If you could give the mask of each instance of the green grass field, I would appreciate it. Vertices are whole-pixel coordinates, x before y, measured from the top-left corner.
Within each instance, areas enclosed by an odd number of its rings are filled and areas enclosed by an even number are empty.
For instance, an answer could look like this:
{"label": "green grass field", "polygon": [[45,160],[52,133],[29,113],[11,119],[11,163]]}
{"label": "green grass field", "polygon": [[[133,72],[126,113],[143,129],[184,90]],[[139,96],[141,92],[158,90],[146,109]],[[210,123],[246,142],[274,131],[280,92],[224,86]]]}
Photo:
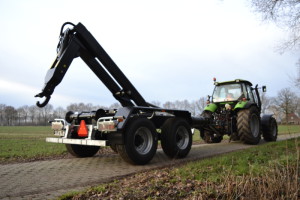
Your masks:
{"label": "green grass field", "polygon": [[64,145],[60,144],[46,143],[45,138],[49,136],[52,136],[52,132],[49,127],[39,126],[12,126],[14,127],[6,126],[0,126],[0,162],[21,160],[32,159],[37,159],[39,158],[65,154],[67,153]]}
{"label": "green grass field", "polygon": [[[0,162],[14,161],[19,160],[27,160],[53,156],[67,154],[66,148],[64,144],[46,143],[45,140],[46,137],[53,136],[52,131],[49,126],[0,126]],[[278,127],[279,131],[279,134],[300,133],[300,126],[292,125],[282,125]],[[196,130],[193,139],[195,141],[200,140],[199,131]]]}

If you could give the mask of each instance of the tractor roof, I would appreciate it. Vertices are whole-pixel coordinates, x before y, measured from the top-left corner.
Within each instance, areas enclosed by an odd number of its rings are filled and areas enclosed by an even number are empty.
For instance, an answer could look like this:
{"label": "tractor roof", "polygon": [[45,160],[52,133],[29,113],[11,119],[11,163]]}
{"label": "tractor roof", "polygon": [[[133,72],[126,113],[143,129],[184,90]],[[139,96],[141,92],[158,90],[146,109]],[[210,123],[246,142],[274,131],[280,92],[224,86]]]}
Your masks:
{"label": "tractor roof", "polygon": [[216,85],[224,85],[238,83],[244,83],[248,85],[252,86],[252,83],[246,80],[240,79],[236,79],[232,81],[218,82],[213,83]]}

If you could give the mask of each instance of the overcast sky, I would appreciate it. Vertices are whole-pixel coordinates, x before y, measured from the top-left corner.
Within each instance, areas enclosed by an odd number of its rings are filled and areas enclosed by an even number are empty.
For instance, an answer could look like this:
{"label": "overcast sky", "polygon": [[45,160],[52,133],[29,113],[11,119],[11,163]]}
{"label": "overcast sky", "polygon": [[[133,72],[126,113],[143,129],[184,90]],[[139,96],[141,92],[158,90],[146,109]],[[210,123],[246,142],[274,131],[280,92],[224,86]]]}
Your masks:
{"label": "overcast sky", "polygon": [[[213,87],[213,76],[219,81],[225,81],[238,78],[250,80],[253,84],[267,85],[269,96],[276,96],[278,91],[283,88],[291,87],[290,77],[296,74],[296,65],[299,55],[294,52],[287,52],[282,55],[275,51],[277,45],[287,37],[286,33],[274,25],[261,22],[260,16],[252,12],[247,0],[190,0],[186,1],[170,0],[133,1],[101,0],[80,1],[74,0],[51,0],[47,1],[33,0],[0,0],[0,21],[1,27],[0,36],[0,103],[17,107],[25,105],[33,105],[38,99],[33,96],[40,92],[44,84],[44,78],[47,71],[56,57],[56,49],[60,28],[64,22],[69,21],[75,24],[81,22],[90,31],[147,101],[159,101],[163,103],[167,101],[186,100],[193,101],[212,93]],[[79,58],[74,60],[63,81],[57,87],[49,102],[55,107],[81,102],[109,106],[116,101],[111,94],[84,63]]]}

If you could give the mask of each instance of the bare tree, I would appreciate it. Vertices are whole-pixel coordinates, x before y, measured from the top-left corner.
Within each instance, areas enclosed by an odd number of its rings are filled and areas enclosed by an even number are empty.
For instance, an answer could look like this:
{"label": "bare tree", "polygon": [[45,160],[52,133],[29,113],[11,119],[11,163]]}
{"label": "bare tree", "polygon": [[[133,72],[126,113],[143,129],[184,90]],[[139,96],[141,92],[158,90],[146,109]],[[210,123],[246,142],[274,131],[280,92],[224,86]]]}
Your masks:
{"label": "bare tree", "polygon": [[153,101],[149,102],[153,105],[154,105],[158,107],[162,106],[160,105],[162,104],[158,101]]}
{"label": "bare tree", "polygon": [[49,120],[50,120],[53,115],[53,106],[50,104],[48,104],[44,107],[39,109],[39,123],[43,125],[47,125],[48,121]]}
{"label": "bare tree", "polygon": [[6,105],[4,104],[0,104],[0,125],[3,126],[4,125],[5,117],[5,109]]}
{"label": "bare tree", "polygon": [[35,120],[37,116],[36,116],[38,112],[38,107],[34,105],[33,105],[29,107],[29,112],[28,110],[29,114],[29,118],[31,122],[32,126],[34,124],[34,120]]}
{"label": "bare tree", "polygon": [[[273,115],[276,119],[278,121],[282,121],[283,117],[284,119],[284,114],[277,108],[279,107],[274,104],[273,104],[269,106],[268,111],[273,114]],[[272,98],[270,99],[274,99],[274,103],[275,102],[275,98]]]}
{"label": "bare tree", "polygon": [[206,101],[208,100],[204,97],[202,97],[197,101],[196,102],[197,110],[198,108],[200,115],[202,113],[204,109],[207,104]]}
{"label": "bare tree", "polygon": [[297,70],[296,76],[292,77],[293,82],[296,88],[300,89],[300,58],[296,64]]}
{"label": "bare tree", "polygon": [[113,104],[109,106],[109,109],[118,109],[122,107],[120,104],[121,103],[115,102],[117,103],[113,103]]}
{"label": "bare tree", "polygon": [[278,110],[280,110],[285,116],[285,122],[288,123],[288,114],[295,112],[297,109],[298,104],[297,103],[298,99],[297,95],[288,88],[284,88],[278,92],[278,94],[275,100]]}
{"label": "bare tree", "polygon": [[164,103],[163,106],[164,108],[169,109],[175,109],[176,107],[174,103],[169,101],[168,101]]}
{"label": "bare tree", "polygon": [[65,109],[61,107],[58,107],[54,109],[53,114],[53,118],[64,118],[66,113],[66,110]]}
{"label": "bare tree", "polygon": [[266,93],[262,93],[260,96],[262,106],[261,107],[261,112],[262,114],[266,114],[266,113],[268,110],[272,101],[271,102],[271,98],[266,95]]}
{"label": "bare tree", "polygon": [[4,110],[5,117],[6,121],[5,119],[6,122],[5,125],[11,126],[9,125],[14,125],[14,123],[17,117],[17,112],[15,108],[11,106],[6,106]]}
{"label": "bare tree", "polygon": [[265,1],[259,0],[251,0],[253,6],[255,10],[263,15],[263,19],[267,21],[272,21],[276,23],[280,27],[288,31],[290,35],[289,39],[282,44],[281,49],[283,51],[289,49],[299,49],[300,45],[300,0],[263,0]]}
{"label": "bare tree", "polygon": [[75,111],[73,112],[80,111],[92,111],[94,107],[93,106],[91,103],[83,104],[85,103],[71,103],[68,107],[67,105],[67,110],[70,111]]}

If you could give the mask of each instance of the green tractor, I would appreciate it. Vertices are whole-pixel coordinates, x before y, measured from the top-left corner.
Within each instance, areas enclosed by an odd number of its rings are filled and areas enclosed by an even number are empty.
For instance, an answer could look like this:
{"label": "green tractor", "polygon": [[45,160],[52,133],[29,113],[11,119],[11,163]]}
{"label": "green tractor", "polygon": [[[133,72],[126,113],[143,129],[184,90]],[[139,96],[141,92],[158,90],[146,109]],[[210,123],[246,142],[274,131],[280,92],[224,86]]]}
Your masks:
{"label": "green tractor", "polygon": [[214,83],[215,87],[212,96],[208,96],[207,105],[201,115],[205,123],[199,128],[201,138],[207,143],[218,143],[222,141],[224,135],[228,135],[232,141],[239,140],[247,144],[259,144],[262,135],[265,141],[276,141],[278,132],[276,119],[270,114],[261,116],[261,102],[259,93],[259,89],[262,89],[263,93],[267,91],[265,85],[258,89],[258,85],[252,88],[252,83],[247,80],[237,79],[233,81],[221,82],[217,82],[214,77]]}

